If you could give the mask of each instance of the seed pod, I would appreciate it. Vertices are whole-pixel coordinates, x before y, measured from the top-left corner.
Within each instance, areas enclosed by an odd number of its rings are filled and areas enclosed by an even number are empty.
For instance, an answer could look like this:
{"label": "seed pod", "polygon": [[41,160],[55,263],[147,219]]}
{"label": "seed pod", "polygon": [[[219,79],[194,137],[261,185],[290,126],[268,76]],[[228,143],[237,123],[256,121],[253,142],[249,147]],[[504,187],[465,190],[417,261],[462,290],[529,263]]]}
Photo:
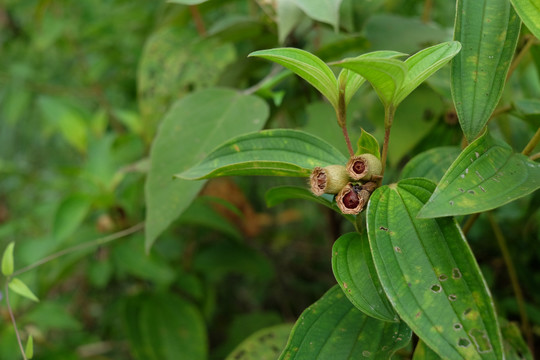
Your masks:
{"label": "seed pod", "polygon": [[363,190],[361,185],[357,184],[349,183],[337,194],[336,201],[338,206],[343,214],[351,214],[356,215],[360,213],[369,199],[370,194],[367,190]]}
{"label": "seed pod", "polygon": [[380,160],[375,156],[371,154],[361,154],[350,158],[346,166],[349,176],[354,180],[371,180],[373,176],[380,175],[382,171],[382,165]]}
{"label": "seed pod", "polygon": [[325,193],[336,194],[345,186],[346,186],[349,180],[349,176],[347,171],[343,165],[331,165],[326,167],[315,167],[312,172],[310,179],[311,190],[315,195],[320,196]]}

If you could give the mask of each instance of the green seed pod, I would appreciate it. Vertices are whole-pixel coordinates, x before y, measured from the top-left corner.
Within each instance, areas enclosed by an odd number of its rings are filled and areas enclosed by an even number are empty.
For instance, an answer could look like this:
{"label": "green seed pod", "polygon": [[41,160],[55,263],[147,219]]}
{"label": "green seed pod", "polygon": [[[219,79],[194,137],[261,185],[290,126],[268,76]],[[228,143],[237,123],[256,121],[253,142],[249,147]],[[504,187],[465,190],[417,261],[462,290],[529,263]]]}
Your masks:
{"label": "green seed pod", "polygon": [[349,176],[347,171],[343,165],[331,165],[326,167],[315,167],[312,172],[310,179],[311,190],[315,195],[320,196],[325,193],[336,194],[349,182]]}
{"label": "green seed pod", "polygon": [[380,160],[375,156],[371,154],[361,154],[350,158],[346,166],[349,176],[354,180],[369,180],[380,175],[382,171],[382,164]]}

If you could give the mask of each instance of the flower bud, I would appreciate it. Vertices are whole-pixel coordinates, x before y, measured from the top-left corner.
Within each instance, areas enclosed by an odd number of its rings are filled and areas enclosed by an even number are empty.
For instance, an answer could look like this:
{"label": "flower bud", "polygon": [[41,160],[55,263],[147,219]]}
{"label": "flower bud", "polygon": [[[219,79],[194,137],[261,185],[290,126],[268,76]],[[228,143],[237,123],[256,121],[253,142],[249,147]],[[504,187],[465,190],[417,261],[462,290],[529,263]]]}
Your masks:
{"label": "flower bud", "polygon": [[349,176],[347,171],[343,165],[331,165],[326,167],[315,167],[312,172],[310,179],[311,190],[315,195],[320,196],[325,193],[336,194],[345,186],[346,186],[349,180]]}
{"label": "flower bud", "polygon": [[366,190],[363,190],[361,185],[349,183],[337,194],[336,201],[338,206],[343,214],[351,214],[355,215],[360,213],[369,199],[371,193]]}
{"label": "flower bud", "polygon": [[349,176],[354,180],[371,180],[372,177],[380,175],[382,171],[382,165],[380,160],[375,156],[371,154],[361,154],[350,158],[346,166]]}

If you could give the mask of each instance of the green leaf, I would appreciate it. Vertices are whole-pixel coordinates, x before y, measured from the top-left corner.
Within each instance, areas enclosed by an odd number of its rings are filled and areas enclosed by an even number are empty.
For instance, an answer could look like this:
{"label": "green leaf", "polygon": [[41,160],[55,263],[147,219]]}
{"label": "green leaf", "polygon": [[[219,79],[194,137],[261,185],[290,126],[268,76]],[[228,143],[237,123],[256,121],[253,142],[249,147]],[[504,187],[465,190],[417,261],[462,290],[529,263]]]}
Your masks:
{"label": "green leaf", "polygon": [[208,356],[208,342],[204,320],[196,307],[187,301],[173,294],[144,294],[138,297],[130,299],[125,306],[124,317],[126,332],[135,358],[139,360],[153,360],[172,359],[183,358],[193,360],[205,360]]}
{"label": "green leaf", "polygon": [[221,77],[223,72],[236,58],[236,51],[233,44],[220,42],[219,39],[209,38],[201,39],[193,27],[182,24],[161,27],[149,36],[143,50],[137,72],[137,86],[138,100],[145,136],[148,141],[152,140],[158,128],[159,123],[176,100],[194,91],[198,91],[215,86]]}
{"label": "green leaf", "polygon": [[[346,82],[345,89],[345,103],[348,104],[353,96],[360,87],[366,81],[363,77],[356,73],[347,69],[342,69],[339,75],[338,79],[338,83]],[[396,58],[406,56],[406,54],[400,52],[392,51],[380,50],[382,51],[376,51],[360,55],[355,58]]]}
{"label": "green leaf", "polygon": [[493,302],[477,263],[454,218],[416,219],[416,214],[427,201],[435,187],[434,183],[423,178],[402,180],[397,184],[380,187],[372,194],[367,211],[367,227],[374,263],[382,285],[396,312],[426,344],[443,358],[456,359],[502,359],[503,355],[501,335],[497,323]]}
{"label": "green leaf", "polygon": [[283,44],[288,35],[301,20],[303,16],[302,11],[298,8],[293,0],[277,0],[276,5],[276,22],[278,30],[278,39],[280,44]]}
{"label": "green leaf", "polygon": [[2,258],[1,269],[2,267],[2,274],[5,276],[9,276],[13,273],[14,269],[14,261],[13,252],[15,243],[14,242],[10,242],[4,251]]}
{"label": "green leaf", "polygon": [[501,319],[501,331],[503,336],[506,359],[519,360],[533,360],[533,357],[529,348],[527,344],[524,340],[522,336],[518,326],[513,322],[509,322],[505,319]]}
{"label": "green leaf", "polygon": [[418,215],[420,217],[434,217],[469,214],[493,209],[531,193],[540,187],[540,164],[532,161],[522,154],[514,153],[511,147],[504,142],[493,138],[487,133],[472,143],[462,152],[445,174],[431,198]]}
{"label": "green leaf", "polygon": [[34,354],[33,345],[33,336],[31,335],[29,335],[25,349],[25,355],[27,359],[32,359]]}
{"label": "green leaf", "polygon": [[417,345],[414,351],[413,358],[412,360],[439,360],[442,358],[438,355],[432,350],[421,340],[419,340]]}
{"label": "green leaf", "polygon": [[515,10],[523,22],[527,27],[534,35],[538,39],[540,39],[540,3],[536,0],[510,0]]}
{"label": "green leaf", "polygon": [[90,210],[91,200],[86,196],[77,194],[73,194],[64,199],[56,211],[53,226],[53,236],[55,241],[59,242],[65,239],[74,233],[80,225]]}
{"label": "green leaf", "polygon": [[333,200],[333,196],[328,194],[324,194],[321,196],[316,196],[306,188],[294,186],[280,186],[269,189],[266,193],[265,196],[266,203],[268,207],[272,207],[285,201],[291,199],[303,199],[316,202],[331,209],[341,215],[354,224],[355,222],[355,216],[343,214],[339,208]]}
{"label": "green leaf", "polygon": [[339,25],[339,11],[342,0],[291,0],[300,8],[312,19],[332,25],[337,32]]}
{"label": "green leaf", "polygon": [[341,152],[319,138],[301,131],[285,129],[263,131],[242,135],[225,142],[207,156],[203,161],[191,168],[175,176],[182,179],[196,180],[224,176],[241,175],[309,176],[313,168],[317,166],[324,166],[336,164],[344,164],[348,161]]}
{"label": "green leaf", "polygon": [[36,302],[39,302],[39,300],[28,287],[24,282],[17,278],[13,278],[9,283],[9,288],[16,293],[26,298]]}
{"label": "green leaf", "polygon": [[209,89],[194,93],[177,101],[165,117],[152,147],[150,155],[151,165],[145,186],[145,193],[147,208],[145,231],[146,235],[145,245],[148,252],[156,238],[188,207],[205,182],[196,182],[173,179],[173,173],[189,168],[202,159],[219,144],[242,133],[258,130],[263,127],[268,115],[268,107],[262,100],[254,96],[244,95],[228,89]]}
{"label": "green leaf", "polygon": [[293,328],[286,347],[281,355],[279,360],[318,359],[330,359],[334,360],[367,358],[374,359],[388,359],[397,350],[403,347],[410,341],[411,331],[403,322],[385,322],[365,315],[350,303],[337,284],[320,299],[303,312]]}
{"label": "green leaf", "polygon": [[406,164],[402,171],[401,176],[402,179],[416,177],[423,177],[438,183],[448,169],[461,152],[460,148],[456,146],[448,146],[446,147],[438,147],[430,149],[417,155]]}
{"label": "green leaf", "polygon": [[343,235],[334,243],[332,250],[332,267],[334,275],[339,285],[349,300],[360,310],[365,314],[380,320],[394,322],[399,320],[387,298],[382,288],[376,272],[370,250],[366,231],[361,234],[356,232]]}
{"label": "green leaf", "polygon": [[463,47],[461,51],[454,59],[452,67],[452,91],[453,99],[461,126],[467,140],[471,142],[481,133],[501,97],[507,74],[517,43],[520,27],[520,21],[508,0],[458,0],[455,27],[454,31],[455,39],[461,43]]}
{"label": "green leaf", "polygon": [[402,86],[407,74],[407,67],[403,62],[395,59],[362,57],[345,59],[339,62],[335,63],[335,65],[352,70],[366,79],[370,82],[381,100],[385,106],[396,105],[396,101],[397,95]]}
{"label": "green leaf", "polygon": [[249,54],[250,57],[254,56],[264,58],[277,63],[289,69],[308,82],[318,90],[328,99],[336,110],[338,107],[338,89],[336,77],[330,68],[320,59],[316,56],[304,50],[293,48],[278,48],[274,49],[256,51]]}
{"label": "green leaf", "polygon": [[436,45],[425,49],[415,54],[406,60],[405,63],[408,69],[406,78],[397,96],[396,103],[398,104],[402,101],[425,80],[447,63],[461,50],[461,44],[457,40]]}
{"label": "green leaf", "polygon": [[167,0],[167,2],[171,3],[175,3],[185,5],[197,5],[208,1],[210,0]]}
{"label": "green leaf", "polygon": [[375,137],[363,129],[361,129],[361,134],[358,140],[358,148],[356,152],[356,155],[368,153],[374,155],[380,159],[380,155],[379,144]]}
{"label": "green leaf", "polygon": [[279,356],[287,341],[290,332],[292,328],[292,324],[281,324],[271,327],[265,328],[254,333],[237,346],[231,354],[229,354],[225,360],[274,360]]}

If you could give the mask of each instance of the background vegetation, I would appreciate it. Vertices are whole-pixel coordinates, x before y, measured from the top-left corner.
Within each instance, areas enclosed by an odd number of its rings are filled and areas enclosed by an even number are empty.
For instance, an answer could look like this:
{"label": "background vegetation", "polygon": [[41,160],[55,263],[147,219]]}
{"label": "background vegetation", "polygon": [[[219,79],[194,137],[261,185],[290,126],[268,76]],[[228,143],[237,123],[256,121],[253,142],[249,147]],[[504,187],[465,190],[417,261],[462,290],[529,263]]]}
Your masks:
{"label": "background vegetation", "polygon": [[[179,353],[190,359],[224,359],[243,339],[262,328],[292,322],[335,283],[330,260],[333,241],[354,227],[337,214],[313,202],[294,200],[268,208],[264,194],[276,185],[305,185],[305,179],[253,177],[232,177],[191,184],[178,179],[174,186],[190,187],[190,198],[176,199],[175,190],[148,180],[151,150],[168,154],[161,163],[165,174],[180,172],[183,160],[196,161],[229,137],[264,128],[294,128],[318,135],[347,153],[332,107],[307,83],[276,65],[246,56],[253,51],[281,46],[305,48],[327,62],[376,50],[392,50],[412,54],[426,47],[452,39],[456,4],[450,1],[409,0],[333,1],[325,8],[308,1],[214,0],[191,6],[157,1],[126,1],[4,0],[0,5],[0,249],[14,241],[15,272],[60,251],[92,242],[19,275],[41,301],[35,303],[10,291],[10,303],[24,341],[32,334],[37,359],[176,359]],[[530,347],[540,336],[540,266],[539,196],[537,192],[478,217],[466,235],[494,297],[499,317],[517,321]],[[462,144],[462,134],[450,93],[450,67],[444,67],[409,96],[396,114],[385,182],[397,181],[410,158],[436,146],[452,146],[446,162],[441,160],[441,167],[450,165]],[[517,153],[524,148],[540,126],[540,44],[523,26],[506,88],[488,126],[490,133],[510,144]],[[371,87],[363,86],[349,105],[349,130],[354,143],[363,127],[382,142],[384,111]],[[5,300],[0,307],[0,359],[18,359],[21,355]],[[172,137],[159,149],[154,141],[160,122],[168,116],[182,118],[181,139]],[[257,107],[258,121],[245,125],[241,102],[233,116],[221,111],[236,103],[236,91],[255,95],[247,108]],[[216,133],[205,118],[214,116],[229,124],[226,133]],[[145,188],[162,190],[161,197],[145,200]],[[179,211],[181,201],[189,203],[201,187],[201,193],[185,211]],[[509,271],[505,252],[510,254],[515,272]],[[127,228],[126,237],[106,237]],[[521,288],[511,286],[511,275],[520,280]],[[411,357],[411,345],[398,356]],[[209,136],[193,137],[193,128]],[[464,225],[471,217],[457,218]]]}

